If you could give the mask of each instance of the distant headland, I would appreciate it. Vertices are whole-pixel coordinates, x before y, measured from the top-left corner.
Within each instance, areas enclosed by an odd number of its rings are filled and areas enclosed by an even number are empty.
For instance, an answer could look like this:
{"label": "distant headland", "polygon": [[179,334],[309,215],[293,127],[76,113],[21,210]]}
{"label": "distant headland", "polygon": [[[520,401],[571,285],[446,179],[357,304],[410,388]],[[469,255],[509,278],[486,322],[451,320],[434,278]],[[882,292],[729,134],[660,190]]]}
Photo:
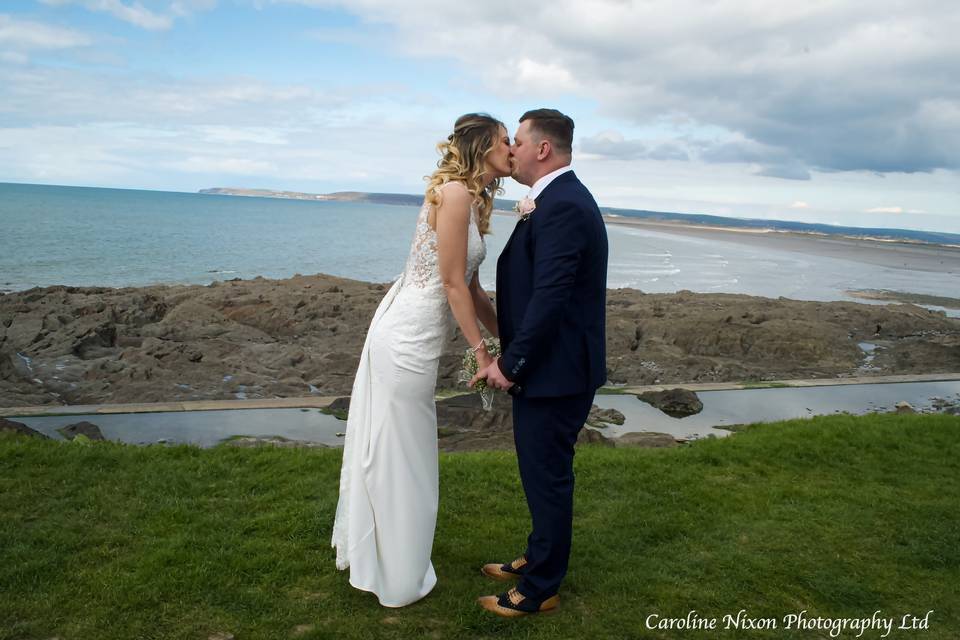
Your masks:
{"label": "distant headland", "polygon": [[[199,194],[278,198],[317,201],[333,201],[356,202],[411,206],[419,206],[423,201],[423,195],[345,191],[326,194],[319,194],[263,189],[256,189],[224,187],[226,188],[218,188],[200,189]],[[513,204],[511,200],[509,207]]]}
{"label": "distant headland", "polygon": [[[904,229],[853,227],[780,220],[726,217],[713,215],[664,212],[608,207],[600,207],[607,222],[640,222],[720,229],[731,231],[759,231],[782,232],[823,236],[839,236],[847,238],[885,242],[918,243],[960,247],[960,234]],[[423,194],[372,193],[368,192],[348,191],[320,194],[276,190],[228,187],[200,189],[200,194],[234,196],[280,198],[313,201],[335,201],[410,206],[420,206],[423,201]],[[506,212],[513,210],[516,200],[496,199],[495,209]]]}

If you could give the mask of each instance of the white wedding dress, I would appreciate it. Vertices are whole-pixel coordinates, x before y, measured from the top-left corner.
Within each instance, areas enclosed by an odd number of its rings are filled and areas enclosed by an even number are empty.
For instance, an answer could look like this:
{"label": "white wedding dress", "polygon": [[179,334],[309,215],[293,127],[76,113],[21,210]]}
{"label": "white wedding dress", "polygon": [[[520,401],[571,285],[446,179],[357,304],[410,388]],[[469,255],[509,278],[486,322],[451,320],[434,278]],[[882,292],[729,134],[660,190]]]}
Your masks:
{"label": "white wedding dress", "polygon": [[[437,580],[431,559],[439,496],[438,443],[435,397],[438,363],[445,343],[452,338],[456,326],[441,281],[438,266],[436,234],[427,221],[431,206],[425,202],[418,216],[415,235],[403,275],[391,287],[375,312],[365,341],[353,387],[347,421],[338,502],[332,537],[337,569],[350,569],[350,585],[375,594],[382,606],[401,607],[421,599],[431,591]],[[476,205],[470,211],[465,278],[468,283],[486,255],[486,247],[478,228]]]}

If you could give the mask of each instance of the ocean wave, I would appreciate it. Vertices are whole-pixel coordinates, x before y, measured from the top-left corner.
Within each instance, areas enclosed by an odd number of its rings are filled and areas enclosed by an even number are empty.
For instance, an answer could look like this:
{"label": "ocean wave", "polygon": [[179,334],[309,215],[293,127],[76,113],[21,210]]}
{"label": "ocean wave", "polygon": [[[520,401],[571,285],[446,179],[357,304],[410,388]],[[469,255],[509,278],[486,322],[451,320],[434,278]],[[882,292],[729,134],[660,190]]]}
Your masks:
{"label": "ocean wave", "polygon": [[639,276],[652,276],[650,275],[664,276],[675,275],[681,273],[681,269],[677,268],[671,269],[634,269],[632,272]]}

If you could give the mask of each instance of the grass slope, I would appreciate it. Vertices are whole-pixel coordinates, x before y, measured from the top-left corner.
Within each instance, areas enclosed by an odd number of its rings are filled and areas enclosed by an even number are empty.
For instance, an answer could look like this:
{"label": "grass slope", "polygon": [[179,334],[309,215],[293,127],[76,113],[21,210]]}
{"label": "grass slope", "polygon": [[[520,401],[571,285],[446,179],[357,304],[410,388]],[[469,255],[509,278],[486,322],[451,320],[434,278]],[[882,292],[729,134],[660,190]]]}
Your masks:
{"label": "grass slope", "polygon": [[[219,630],[234,634],[237,640],[291,638],[829,638],[829,631],[784,630],[782,617],[805,610],[810,617],[864,618],[879,610],[884,618],[931,613],[928,631],[895,630],[888,638],[954,638],[960,629],[960,528],[960,419],[952,416],[834,416],[756,426],[726,439],[701,441],[675,449],[633,450],[588,447],[578,450],[574,545],[571,568],[561,594],[560,612],[511,622],[492,617],[475,606],[474,597],[498,590],[477,571],[484,562],[507,561],[523,550],[529,521],[512,453],[447,454],[441,457],[441,505],[433,556],[440,583],[426,599],[401,610],[381,609],[372,595],[355,591],[335,568],[329,544],[341,461],[339,450],[138,447],[112,443],[80,444],[36,440],[0,434],[0,638],[123,639],[205,639]],[[644,623],[649,614],[680,618],[693,609],[703,618],[718,618],[718,631],[649,630]],[[723,631],[723,616],[743,610],[752,618],[775,617],[777,629]],[[867,631],[862,638],[880,638],[881,631]]]}

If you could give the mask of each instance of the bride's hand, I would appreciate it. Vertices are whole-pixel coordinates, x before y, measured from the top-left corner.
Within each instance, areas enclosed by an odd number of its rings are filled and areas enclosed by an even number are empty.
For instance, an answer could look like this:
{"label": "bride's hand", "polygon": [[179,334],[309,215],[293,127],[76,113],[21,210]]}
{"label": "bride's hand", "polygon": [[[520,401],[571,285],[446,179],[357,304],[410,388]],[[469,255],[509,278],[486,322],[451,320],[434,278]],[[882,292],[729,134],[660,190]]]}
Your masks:
{"label": "bride's hand", "polygon": [[485,348],[481,348],[476,354],[478,366],[478,371],[482,370],[494,362],[494,358],[488,354]]}

